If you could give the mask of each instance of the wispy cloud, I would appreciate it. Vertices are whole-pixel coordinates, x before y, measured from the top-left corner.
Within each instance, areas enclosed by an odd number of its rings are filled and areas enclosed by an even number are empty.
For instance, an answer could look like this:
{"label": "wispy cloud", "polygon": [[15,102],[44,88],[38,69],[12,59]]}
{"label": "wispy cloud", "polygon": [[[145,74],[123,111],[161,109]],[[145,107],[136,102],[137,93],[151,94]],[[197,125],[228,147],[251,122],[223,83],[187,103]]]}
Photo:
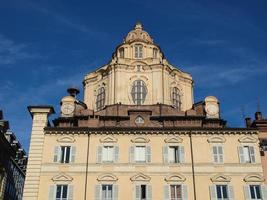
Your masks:
{"label": "wispy cloud", "polygon": [[225,66],[221,65],[213,66],[208,65],[206,66],[197,65],[187,68],[188,72],[190,72],[198,82],[196,83],[202,87],[220,87],[222,86],[234,84],[260,76],[264,74],[267,74],[267,65],[263,66],[259,65],[250,65],[238,67],[239,66]]}
{"label": "wispy cloud", "polygon": [[24,44],[19,44],[1,34],[0,35],[0,64],[4,65],[9,64],[13,64],[20,60],[27,59],[31,58],[30,59],[38,57],[38,55],[36,54],[29,53],[27,50],[28,45]]}
{"label": "wispy cloud", "polygon": [[90,35],[91,36],[99,37],[99,38],[103,37],[107,37],[107,33],[106,33],[99,31],[93,29],[84,24],[80,21],[74,19],[73,17],[71,18],[67,16],[61,14],[52,10],[53,9],[48,9],[44,7],[42,7],[36,4],[31,3],[30,5],[32,9],[33,9],[39,12],[52,18],[56,21],[74,30],[80,31]]}

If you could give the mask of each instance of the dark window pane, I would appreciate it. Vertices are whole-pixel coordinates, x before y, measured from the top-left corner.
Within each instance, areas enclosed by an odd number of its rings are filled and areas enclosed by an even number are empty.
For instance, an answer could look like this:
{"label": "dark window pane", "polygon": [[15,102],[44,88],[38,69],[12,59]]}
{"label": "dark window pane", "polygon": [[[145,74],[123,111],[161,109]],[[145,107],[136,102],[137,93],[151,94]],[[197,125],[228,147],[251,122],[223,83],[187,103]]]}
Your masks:
{"label": "dark window pane", "polygon": [[145,199],[146,197],[146,185],[141,185],[141,199]]}
{"label": "dark window pane", "polygon": [[61,198],[61,189],[62,189],[61,185],[57,185],[56,196],[56,198]]}
{"label": "dark window pane", "polygon": [[70,159],[70,147],[66,147],[66,154],[65,163],[69,163]]}
{"label": "dark window pane", "polygon": [[222,198],[222,195],[221,188],[218,184],[216,187],[217,194],[217,198]]}
{"label": "dark window pane", "polygon": [[222,188],[223,194],[223,198],[228,198],[227,190],[227,186],[225,185],[223,185]]}
{"label": "dark window pane", "polygon": [[256,195],[254,190],[254,186],[252,184],[250,187],[250,191],[251,197],[252,199],[256,199]]}
{"label": "dark window pane", "polygon": [[63,191],[62,198],[67,198],[67,190],[68,188],[67,187],[69,186],[65,185],[63,187]]}

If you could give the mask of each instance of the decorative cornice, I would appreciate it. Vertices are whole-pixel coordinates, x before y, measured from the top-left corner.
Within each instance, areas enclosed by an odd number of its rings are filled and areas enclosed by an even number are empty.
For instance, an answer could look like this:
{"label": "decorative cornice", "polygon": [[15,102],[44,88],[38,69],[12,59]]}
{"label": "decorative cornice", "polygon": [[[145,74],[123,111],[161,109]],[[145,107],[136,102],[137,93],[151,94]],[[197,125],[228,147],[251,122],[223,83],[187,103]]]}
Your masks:
{"label": "decorative cornice", "polygon": [[61,173],[57,175],[52,178],[52,181],[57,182],[70,182],[74,179],[72,177],[67,174],[63,173]]}
{"label": "decorative cornice", "polygon": [[169,137],[164,140],[166,144],[167,143],[182,143],[183,141],[183,139],[177,136],[173,137]]}
{"label": "decorative cornice", "polygon": [[97,180],[102,182],[105,181],[110,182],[114,182],[118,180],[118,179],[115,175],[108,173],[107,174],[103,174],[99,176],[98,176]]}
{"label": "decorative cornice", "polygon": [[244,179],[245,182],[264,182],[265,180],[263,176],[259,174],[251,174],[247,175]]}
{"label": "decorative cornice", "polygon": [[60,136],[57,140],[58,142],[67,143],[74,143],[75,142],[75,138],[72,136],[66,135],[68,136]]}
{"label": "decorative cornice", "polygon": [[131,181],[146,181],[147,182],[151,180],[151,177],[148,176],[142,173],[139,173],[135,175],[130,178]]}
{"label": "decorative cornice", "polygon": [[181,175],[183,174],[176,173],[174,174],[172,174],[166,177],[165,180],[167,182],[184,182],[186,180],[185,176]]}
{"label": "decorative cornice", "polygon": [[211,178],[212,183],[213,182],[230,182],[231,181],[231,177],[221,174],[218,174],[214,176]]}
{"label": "decorative cornice", "polygon": [[103,143],[117,143],[118,139],[113,136],[109,135],[105,136],[101,138],[100,137],[100,142]]}
{"label": "decorative cornice", "polygon": [[258,142],[258,139],[254,137],[250,136],[244,136],[240,138],[237,140],[241,143],[254,143]]}
{"label": "decorative cornice", "polygon": [[209,138],[206,140],[210,143],[225,143],[226,139],[224,137],[220,136],[213,136]]}

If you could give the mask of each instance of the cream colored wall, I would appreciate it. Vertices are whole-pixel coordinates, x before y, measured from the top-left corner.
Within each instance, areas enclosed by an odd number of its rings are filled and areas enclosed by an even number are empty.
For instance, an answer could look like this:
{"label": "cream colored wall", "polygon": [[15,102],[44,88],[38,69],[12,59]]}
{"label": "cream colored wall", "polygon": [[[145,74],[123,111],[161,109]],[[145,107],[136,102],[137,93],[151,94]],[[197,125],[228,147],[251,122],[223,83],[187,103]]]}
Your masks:
{"label": "cream colored wall", "polygon": [[[162,147],[166,144],[164,140],[172,135],[155,134],[127,135],[128,134],[112,135],[118,141],[110,144],[119,145],[119,159],[118,163],[110,164],[100,164],[96,162],[97,146],[102,145],[100,141],[106,135],[95,134],[91,134],[90,138],[87,193],[87,199],[93,200],[95,192],[95,185],[102,183],[97,180],[99,176],[106,173],[110,173],[116,176],[118,180],[113,182],[119,186],[119,199],[132,199],[134,182],[129,179],[140,172],[152,179],[148,182],[152,187],[153,200],[158,200],[163,199],[163,188],[166,183],[165,178],[169,175],[178,173],[186,177],[185,183],[188,187],[189,200],[193,199],[193,185],[190,148],[190,141],[188,135],[177,134],[182,139],[182,143],[176,143],[185,147],[185,164],[163,164]],[[205,200],[209,199],[209,187],[212,183],[211,178],[217,174],[222,174],[231,177],[231,181],[227,184],[234,186],[235,199],[244,200],[243,187],[246,183],[242,180],[249,174],[256,173],[262,175],[262,170],[257,143],[248,143],[255,147],[256,157],[256,164],[240,164],[238,156],[237,147],[240,144],[238,140],[244,135],[235,134],[223,135],[226,140],[224,144],[224,157],[225,163],[221,165],[215,165],[212,161],[211,144],[207,141],[212,135],[200,134],[202,135],[193,135],[193,148],[195,164],[196,188],[197,199],[201,200]],[[87,149],[88,135],[82,134],[69,135],[74,137],[75,141],[70,143],[60,143],[56,141],[64,134],[53,135],[45,134],[44,147],[39,189],[40,189],[38,199],[42,200],[47,198],[49,185],[58,183],[53,181],[52,178],[60,173],[64,173],[73,178],[73,180],[64,182],[74,185],[74,199],[83,199],[87,154]],[[137,137],[142,137],[150,140],[146,145],[151,145],[152,162],[147,164],[137,164],[129,163],[129,147],[134,144],[131,140]],[[53,153],[55,145],[72,145],[76,146],[76,154],[75,163],[71,164],[61,164],[53,163]]]}
{"label": "cream colored wall", "polygon": [[[89,109],[95,109],[96,96],[98,88],[103,87],[106,89],[106,100],[105,104],[108,105],[119,103],[133,105],[132,98],[130,94],[131,90],[131,86],[134,80],[139,79],[143,80],[146,84],[148,91],[146,99],[144,103],[146,105],[161,103],[169,105],[172,105],[171,96],[171,88],[176,87],[180,88],[181,94],[182,110],[187,110],[192,108],[193,100],[192,91],[193,87],[193,83],[191,75],[181,71],[169,64],[167,60],[163,58],[159,48],[153,44],[148,44],[140,42],[134,42],[130,44],[122,44],[117,50],[114,55],[114,58],[106,65],[93,72],[86,75],[84,79],[84,101],[87,105]],[[143,59],[134,59],[134,46],[137,44],[143,44]],[[120,48],[125,48],[125,58],[118,58],[118,52]],[[157,48],[159,52],[157,58],[153,58],[153,48]],[[141,65],[142,67],[141,71],[137,71],[137,65]]]}

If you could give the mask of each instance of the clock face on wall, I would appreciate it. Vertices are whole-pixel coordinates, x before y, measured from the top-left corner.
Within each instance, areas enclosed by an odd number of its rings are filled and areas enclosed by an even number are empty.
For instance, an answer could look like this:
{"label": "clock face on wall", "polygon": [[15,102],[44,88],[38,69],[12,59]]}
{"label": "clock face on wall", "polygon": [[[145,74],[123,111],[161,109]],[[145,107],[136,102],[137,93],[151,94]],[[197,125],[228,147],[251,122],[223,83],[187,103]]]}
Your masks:
{"label": "clock face on wall", "polygon": [[208,115],[213,116],[217,115],[219,113],[219,109],[217,105],[211,104],[207,104],[209,105],[206,105],[205,109]]}
{"label": "clock face on wall", "polygon": [[69,115],[73,113],[75,108],[73,104],[68,103],[63,105],[62,104],[61,111],[62,113],[66,115]]}

